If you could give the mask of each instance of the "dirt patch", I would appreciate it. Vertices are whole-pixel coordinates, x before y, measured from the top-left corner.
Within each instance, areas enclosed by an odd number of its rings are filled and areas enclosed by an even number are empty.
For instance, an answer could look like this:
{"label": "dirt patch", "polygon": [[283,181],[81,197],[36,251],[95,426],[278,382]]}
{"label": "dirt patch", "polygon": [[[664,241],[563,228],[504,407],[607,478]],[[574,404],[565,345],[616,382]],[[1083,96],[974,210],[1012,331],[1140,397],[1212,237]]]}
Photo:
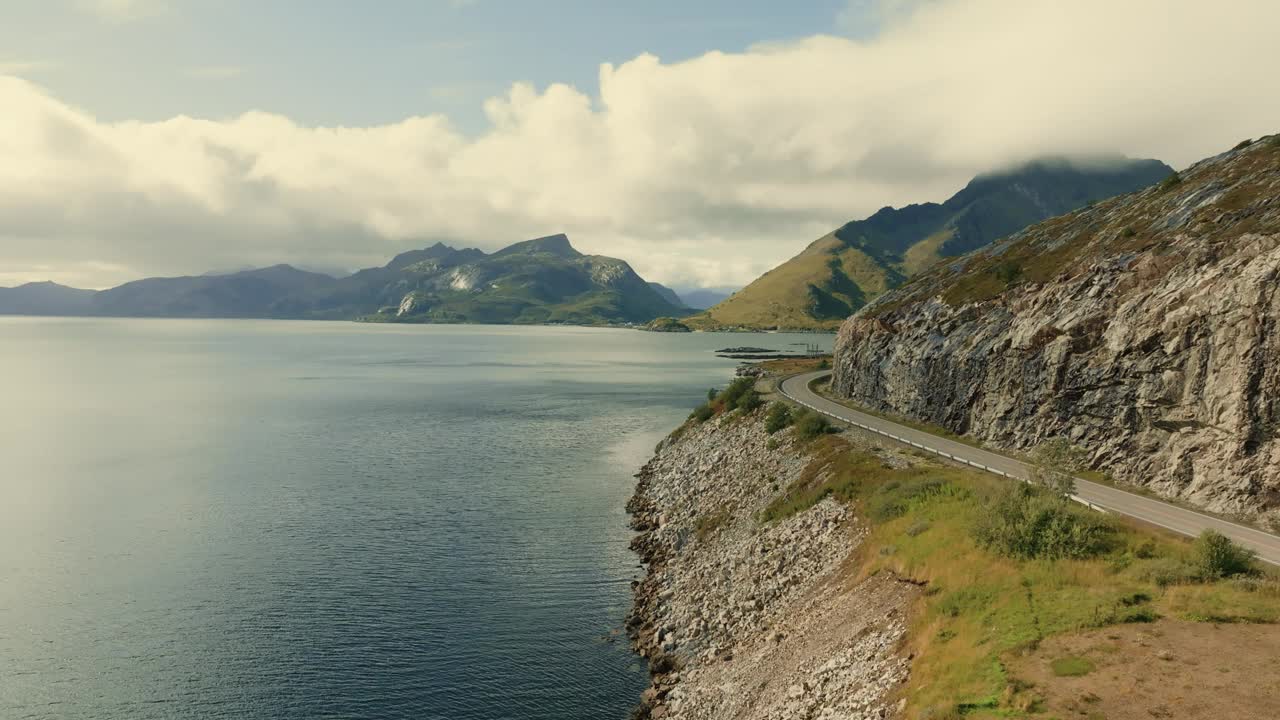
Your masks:
{"label": "dirt patch", "polygon": [[[1118,626],[1046,640],[1036,651],[1010,660],[1008,672],[1040,699],[1038,707],[1046,718],[1086,718],[1090,720],[1150,720],[1155,717],[1182,720],[1273,720],[1280,716],[1280,625],[1220,625],[1163,619],[1154,624]],[[1054,671],[1066,666],[1091,669],[1078,675]]]}

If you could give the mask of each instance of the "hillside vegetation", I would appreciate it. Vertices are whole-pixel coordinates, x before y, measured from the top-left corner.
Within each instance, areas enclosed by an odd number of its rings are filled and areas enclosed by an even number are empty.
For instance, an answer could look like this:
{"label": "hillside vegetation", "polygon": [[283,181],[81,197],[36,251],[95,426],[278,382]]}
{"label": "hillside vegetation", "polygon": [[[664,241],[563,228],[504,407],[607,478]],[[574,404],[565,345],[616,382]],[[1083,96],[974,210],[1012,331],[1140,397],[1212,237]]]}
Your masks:
{"label": "hillside vegetation", "polygon": [[[976,471],[941,465],[931,458],[872,448],[841,436],[823,435],[809,441],[810,465],[762,514],[763,522],[777,522],[831,497],[851,505],[871,525],[852,573],[856,579],[884,573],[924,586],[908,634],[908,651],[915,657],[909,682],[903,692],[911,719],[1031,717],[1055,688],[1027,683],[1027,659],[1050,639],[1076,637],[1093,629],[1157,623],[1196,623],[1200,630],[1179,631],[1202,639],[1214,635],[1214,623],[1280,623],[1280,584],[1275,575],[1246,559],[1239,565],[1222,562],[1222,539],[1209,536],[1194,542],[1166,535],[1053,498],[1051,494]],[[1087,675],[1093,663],[1125,665],[1124,656],[1100,654],[1087,658],[1052,656],[1066,670]],[[1128,692],[1096,697],[1092,712],[1132,709]],[[1020,538],[1011,545],[991,536],[995,532]],[[1265,630],[1272,643],[1280,642],[1280,627]],[[1280,701],[1280,687],[1262,689]]]}

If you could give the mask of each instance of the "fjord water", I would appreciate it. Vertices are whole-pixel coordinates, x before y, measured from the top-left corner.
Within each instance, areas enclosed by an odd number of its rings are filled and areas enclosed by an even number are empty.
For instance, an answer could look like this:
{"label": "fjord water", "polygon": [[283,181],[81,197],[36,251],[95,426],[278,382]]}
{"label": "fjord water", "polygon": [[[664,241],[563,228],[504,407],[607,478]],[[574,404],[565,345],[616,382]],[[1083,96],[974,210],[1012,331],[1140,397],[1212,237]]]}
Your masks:
{"label": "fjord water", "polygon": [[436,718],[450,720],[624,718],[646,682],[621,630],[636,567],[624,510],[636,472],[656,442],[700,401],[709,385],[725,383],[735,362],[714,358],[711,349],[740,343],[782,348],[793,342],[830,342],[827,337],[656,334],[607,329],[376,325],[258,321],[97,320],[0,318],[0,370],[5,390],[0,423],[0,718]]}

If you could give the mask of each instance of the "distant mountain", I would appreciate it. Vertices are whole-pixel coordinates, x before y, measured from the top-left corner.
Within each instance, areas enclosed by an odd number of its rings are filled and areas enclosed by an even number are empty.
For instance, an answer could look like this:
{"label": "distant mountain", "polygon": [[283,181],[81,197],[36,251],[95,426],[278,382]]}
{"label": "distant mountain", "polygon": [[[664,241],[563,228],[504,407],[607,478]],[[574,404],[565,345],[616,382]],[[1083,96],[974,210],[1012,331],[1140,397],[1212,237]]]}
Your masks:
{"label": "distant mountain", "polygon": [[35,282],[12,288],[0,288],[0,314],[17,315],[83,315],[91,313],[95,291],[72,288],[51,282]]}
{"label": "distant mountain", "polygon": [[476,249],[456,249],[440,243],[398,255],[385,266],[365,269],[341,279],[284,265],[220,275],[143,279],[100,292],[68,288],[50,283],[36,283],[16,288],[0,288],[0,313],[35,315],[92,315],[142,317],[213,317],[236,318],[363,319],[392,322],[565,323],[578,324],[644,323],[658,317],[683,315],[689,312],[677,299],[673,302],[643,280],[623,260],[580,254],[563,234],[517,243],[490,255]]}
{"label": "distant mountain", "polygon": [[688,307],[698,310],[705,310],[723,301],[732,295],[737,290],[732,288],[699,288],[695,289],[680,289],[676,291]]}
{"label": "distant mountain", "polygon": [[689,322],[697,327],[737,326],[754,328],[835,329],[844,319],[871,300],[943,258],[961,255],[1044,219],[1075,210],[1093,202],[1146,187],[1170,175],[1174,170],[1160,161],[1113,157],[1088,160],[1040,159],[1006,171],[978,176],[946,202],[912,205],[899,209],[885,207],[865,220],[853,221],[816,241],[797,256],[765,274],[739,292]]}
{"label": "distant mountain", "polygon": [[684,314],[682,305],[670,301],[636,274],[626,262],[610,257],[583,255],[571,246],[567,237],[561,234],[518,243],[487,256],[477,251],[458,251],[401,268],[386,297],[398,296],[398,302],[383,305],[372,318],[404,322],[563,323],[577,324],[642,323],[658,317]]}
{"label": "distant mountain", "polygon": [[673,305],[679,307],[689,307],[681,297],[675,291],[668,287],[659,283],[649,281],[648,285],[663,298]]}
{"label": "distant mountain", "polygon": [[225,275],[142,279],[97,293],[93,303],[95,314],[115,316],[166,317],[219,317],[228,318],[293,317],[297,299],[311,293],[322,293],[338,281],[330,276],[302,271],[286,264],[234,273]]}

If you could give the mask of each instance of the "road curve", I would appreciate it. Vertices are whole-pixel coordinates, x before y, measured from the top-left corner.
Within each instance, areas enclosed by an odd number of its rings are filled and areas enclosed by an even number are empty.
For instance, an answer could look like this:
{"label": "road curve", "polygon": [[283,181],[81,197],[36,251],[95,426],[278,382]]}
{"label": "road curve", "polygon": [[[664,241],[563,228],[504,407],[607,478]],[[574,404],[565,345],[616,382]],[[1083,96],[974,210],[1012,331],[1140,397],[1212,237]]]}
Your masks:
{"label": "road curve", "polygon": [[[787,377],[779,386],[780,392],[789,399],[842,422],[989,472],[1025,481],[1029,476],[1029,466],[1021,461],[922,431],[852,409],[817,395],[809,387],[811,382],[826,375],[828,370]],[[1272,534],[1189,510],[1164,502],[1078,478],[1076,499],[1100,510],[1127,516],[1189,536],[1196,536],[1206,529],[1213,529],[1256,551],[1260,559],[1280,566],[1280,537]]]}

